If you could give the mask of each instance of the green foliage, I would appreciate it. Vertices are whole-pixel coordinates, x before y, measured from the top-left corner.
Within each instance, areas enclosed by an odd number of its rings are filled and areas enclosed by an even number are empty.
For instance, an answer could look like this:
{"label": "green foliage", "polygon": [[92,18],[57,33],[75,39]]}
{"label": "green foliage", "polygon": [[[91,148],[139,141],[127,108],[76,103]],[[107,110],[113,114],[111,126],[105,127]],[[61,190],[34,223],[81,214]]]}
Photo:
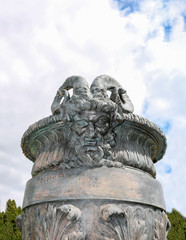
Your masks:
{"label": "green foliage", "polygon": [[167,239],[170,240],[186,240],[186,218],[181,215],[177,210],[173,209],[171,213],[167,213],[169,219],[171,223],[171,228],[169,232],[168,231]]}
{"label": "green foliage", "polygon": [[22,213],[22,212],[21,208],[16,206],[16,204],[14,200],[8,200],[6,204],[6,208],[5,212],[0,212],[0,240],[21,240],[21,231],[16,226],[16,217]]}

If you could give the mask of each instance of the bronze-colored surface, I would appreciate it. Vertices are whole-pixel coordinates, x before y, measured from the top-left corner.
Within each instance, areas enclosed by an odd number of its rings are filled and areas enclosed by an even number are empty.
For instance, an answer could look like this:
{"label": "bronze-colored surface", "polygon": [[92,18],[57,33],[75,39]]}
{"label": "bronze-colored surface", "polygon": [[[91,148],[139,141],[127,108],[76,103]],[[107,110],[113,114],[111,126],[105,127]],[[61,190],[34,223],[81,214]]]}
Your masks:
{"label": "bronze-colored surface", "polygon": [[165,206],[161,186],[158,181],[154,179],[149,175],[140,171],[127,168],[124,169],[100,167],[102,168],[86,169],[73,169],[62,171],[63,170],[49,171],[45,173],[41,173],[28,181],[26,188],[23,206],[23,208],[36,203],[73,199],[107,199],[136,202],[156,206],[165,209]]}
{"label": "bronze-colored surface", "polygon": [[[22,239],[27,240],[130,240],[165,240],[167,231],[171,227],[165,212],[165,205],[161,185],[156,179],[156,172],[154,164],[163,157],[166,149],[166,138],[162,131],[153,123],[148,120],[133,113],[134,107],[124,88],[114,79],[107,75],[101,75],[94,80],[90,88],[84,77],[74,76],[67,78],[57,92],[51,107],[52,115],[41,120],[30,126],[23,136],[21,146],[26,157],[33,161],[32,178],[27,182],[23,205],[23,214],[18,219],[18,223],[22,222]],[[72,88],[72,95],[67,91]]]}

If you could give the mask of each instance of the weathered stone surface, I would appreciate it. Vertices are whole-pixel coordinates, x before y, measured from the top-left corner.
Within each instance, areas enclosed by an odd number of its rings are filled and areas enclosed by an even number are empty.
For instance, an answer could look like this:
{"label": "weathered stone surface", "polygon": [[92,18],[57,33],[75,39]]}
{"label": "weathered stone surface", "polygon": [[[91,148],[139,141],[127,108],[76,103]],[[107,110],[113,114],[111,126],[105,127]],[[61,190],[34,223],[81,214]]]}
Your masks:
{"label": "weathered stone surface", "polygon": [[64,170],[48,171],[44,173],[41,173],[31,179],[27,183],[23,205],[24,208],[34,204],[45,202],[50,202],[62,200],[72,200],[99,199],[114,200],[140,203],[155,206],[165,210],[165,204],[160,183],[148,174],[141,171],[137,171],[133,169],[127,168],[122,169],[118,168],[99,167],[91,169],[83,168]]}
{"label": "weathered stone surface", "polygon": [[[165,205],[161,185],[155,178],[156,174],[154,164],[163,157],[166,147],[166,139],[162,131],[153,123],[148,120],[133,114],[133,105],[126,92],[116,80],[106,75],[101,75],[94,80],[90,88],[84,78],[77,76],[69,77],[58,90],[51,107],[52,115],[37,122],[29,127],[22,137],[22,148],[25,155],[34,162],[32,173],[33,178],[28,181],[26,188],[23,205],[24,213],[22,217],[22,239],[38,240],[43,239],[49,240],[86,239],[114,239],[162,240],[166,239],[166,232],[169,227],[169,223],[165,214]],[[70,96],[68,90],[73,88],[73,95]],[[110,97],[107,91],[111,92]]]}
{"label": "weathered stone surface", "polygon": [[22,234],[24,240],[33,239],[33,240],[48,239],[53,239],[58,240],[65,239],[78,239],[82,240],[86,239],[103,240],[109,239],[118,240],[124,239],[125,240],[145,240],[156,239],[158,240],[166,238],[166,231],[170,228],[168,219],[164,211],[143,205],[122,203],[117,201],[116,202],[100,200],[93,200],[81,201],[77,200],[70,204],[67,202],[59,202],[47,204],[41,204],[32,206],[25,209],[23,216],[24,226]]}

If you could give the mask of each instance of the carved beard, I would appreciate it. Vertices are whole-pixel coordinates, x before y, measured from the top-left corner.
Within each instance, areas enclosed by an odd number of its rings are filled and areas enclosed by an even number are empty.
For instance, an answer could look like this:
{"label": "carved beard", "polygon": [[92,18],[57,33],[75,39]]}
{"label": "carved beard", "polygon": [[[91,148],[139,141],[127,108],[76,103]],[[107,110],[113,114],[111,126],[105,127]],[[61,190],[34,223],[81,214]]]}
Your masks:
{"label": "carved beard", "polygon": [[109,132],[104,136],[100,135],[99,137],[100,141],[98,145],[93,146],[93,144],[88,145],[85,141],[83,136],[79,136],[76,132],[71,129],[71,138],[70,136],[71,141],[68,142],[67,147],[67,151],[65,151],[65,157],[63,163],[60,164],[60,168],[64,169],[74,167],[79,165],[80,166],[84,165],[85,166],[102,166],[101,162],[105,159],[112,159],[112,155],[110,151],[110,150],[115,144],[114,137],[114,133]]}
{"label": "carved beard", "polygon": [[[83,136],[80,136],[73,131],[73,135],[71,139],[73,139],[74,140],[70,142],[70,148],[74,147],[75,153],[75,157],[81,165],[85,165],[94,166],[99,165],[99,161],[103,158],[104,154],[103,141],[103,136],[100,135],[99,137],[94,140],[91,141],[91,139],[87,139]],[[99,143],[95,140],[99,138]]]}

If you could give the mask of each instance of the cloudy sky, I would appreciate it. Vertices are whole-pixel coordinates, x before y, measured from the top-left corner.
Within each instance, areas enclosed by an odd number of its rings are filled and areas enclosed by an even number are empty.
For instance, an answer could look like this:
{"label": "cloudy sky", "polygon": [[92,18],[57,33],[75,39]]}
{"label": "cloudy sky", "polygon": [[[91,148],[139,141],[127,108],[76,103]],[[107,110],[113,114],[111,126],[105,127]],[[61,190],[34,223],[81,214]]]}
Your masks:
{"label": "cloudy sky", "polygon": [[162,160],[156,164],[157,173],[157,179],[162,183],[168,212],[175,208],[186,216],[186,169],[185,165],[186,147],[186,19],[186,0],[71,0],[0,0],[0,137],[0,211],[4,211],[6,202],[9,198],[15,199],[18,205],[22,205],[25,184],[31,177],[32,162],[25,158],[20,147],[20,140],[25,130],[33,123],[51,114],[50,107],[57,90],[66,78],[72,75],[80,75],[86,78],[89,83],[97,76],[104,73],[112,76],[118,80],[127,91],[135,107],[135,113],[147,118],[159,125],[166,135],[168,142],[168,148],[166,154]]}

